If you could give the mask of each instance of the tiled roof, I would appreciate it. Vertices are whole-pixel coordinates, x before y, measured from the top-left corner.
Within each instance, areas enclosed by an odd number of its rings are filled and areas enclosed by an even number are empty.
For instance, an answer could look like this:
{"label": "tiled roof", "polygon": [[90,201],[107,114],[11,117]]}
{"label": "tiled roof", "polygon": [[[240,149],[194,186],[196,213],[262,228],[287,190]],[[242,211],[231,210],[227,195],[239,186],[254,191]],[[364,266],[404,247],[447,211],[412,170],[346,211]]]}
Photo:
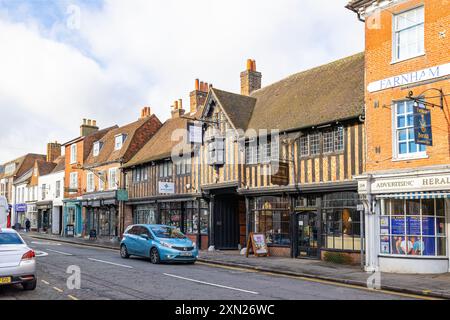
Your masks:
{"label": "tiled roof", "polygon": [[[111,130],[106,134],[99,140],[102,145],[101,149],[97,157],[93,155],[93,147],[85,163],[86,166],[90,166],[98,164],[113,162],[122,160],[130,147],[133,140],[133,137],[137,130],[149,121],[156,121],[160,124],[159,120],[154,114],[150,117],[139,120],[124,126]],[[122,148],[119,150],[115,150],[115,137],[121,134],[126,135],[126,139],[123,144]]]}
{"label": "tiled roof", "polygon": [[52,173],[60,172],[65,170],[65,156],[60,156],[54,161],[56,164],[55,168],[53,169]]}
{"label": "tiled roof", "polygon": [[37,163],[37,167],[39,172],[39,176],[43,176],[47,175],[53,171],[57,164],[54,162],[50,162],[39,160],[37,160],[36,163]]}
{"label": "tiled roof", "polygon": [[213,88],[211,90],[218,100],[225,112],[228,116],[236,129],[246,129],[251,117],[253,109],[256,103],[256,99],[255,98],[232,93]]}
{"label": "tiled roof", "polygon": [[[124,165],[124,167],[129,167],[141,164],[152,161],[163,159],[171,156],[172,149],[175,145],[179,144],[179,141],[172,141],[172,134],[178,129],[187,129],[188,120],[184,118],[171,118],[166,121],[162,126],[148,142],[141,148],[131,160]],[[187,151],[191,146],[185,146]]]}

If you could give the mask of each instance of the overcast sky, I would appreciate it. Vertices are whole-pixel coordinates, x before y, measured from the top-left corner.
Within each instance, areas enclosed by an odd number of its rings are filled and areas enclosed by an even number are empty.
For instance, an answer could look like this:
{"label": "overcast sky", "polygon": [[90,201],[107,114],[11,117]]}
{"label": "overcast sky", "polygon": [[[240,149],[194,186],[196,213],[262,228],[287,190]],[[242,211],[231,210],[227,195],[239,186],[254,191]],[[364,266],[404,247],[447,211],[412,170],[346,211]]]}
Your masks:
{"label": "overcast sky", "polygon": [[239,74],[245,67],[247,57],[256,59],[258,70],[263,73],[263,86],[300,71],[362,51],[364,47],[363,25],[352,12],[344,8],[346,0],[128,0],[0,0],[0,164],[29,152],[44,153],[48,141],[65,142],[79,135],[79,127],[83,118],[95,119],[100,126],[123,125],[137,119],[143,106],[150,106],[163,122],[169,117],[171,103],[181,97],[187,110],[189,102],[188,95],[194,86],[194,79],[198,78],[224,90],[239,92]]}

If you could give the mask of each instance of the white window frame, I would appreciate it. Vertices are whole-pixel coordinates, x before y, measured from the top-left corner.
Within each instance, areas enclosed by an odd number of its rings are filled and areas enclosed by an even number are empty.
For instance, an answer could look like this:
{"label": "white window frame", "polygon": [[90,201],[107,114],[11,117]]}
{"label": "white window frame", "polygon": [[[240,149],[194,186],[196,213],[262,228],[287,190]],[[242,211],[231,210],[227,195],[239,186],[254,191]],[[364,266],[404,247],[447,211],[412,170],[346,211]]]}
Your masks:
{"label": "white window frame", "polygon": [[106,173],[105,171],[101,171],[100,173],[99,171],[98,184],[98,190],[100,191],[104,191],[105,187],[105,183],[103,179],[102,181],[102,178],[105,179],[107,178]]}
{"label": "white window frame", "polygon": [[89,192],[93,192],[95,191],[95,187],[94,174],[92,172],[88,172],[86,175],[86,191]]}
{"label": "white window frame", "polygon": [[[70,180],[69,185],[70,189],[78,189],[78,172],[71,172],[70,175]],[[70,192],[73,193],[75,192]]]}
{"label": "white window frame", "polygon": [[121,149],[122,149],[124,141],[125,141],[125,136],[124,134],[120,134],[115,136],[114,145],[114,150],[117,151]]}
{"label": "white window frame", "polygon": [[101,143],[102,142],[98,141],[94,143],[93,148],[93,156],[96,157],[98,156],[100,152]]}
{"label": "white window frame", "polygon": [[[409,113],[407,111],[408,104],[413,104],[413,101],[403,100],[399,101],[395,101],[393,104],[392,117],[392,129],[393,127],[392,133],[393,161],[406,160],[428,158],[426,146],[425,151],[409,152],[404,154],[400,154],[399,145],[400,141],[399,140],[399,134],[401,130],[409,130],[414,129],[414,119],[412,126],[407,124],[407,116]],[[406,127],[398,128],[398,121],[397,116],[398,118],[397,109],[400,104],[404,105],[405,111],[401,114],[406,116]],[[409,148],[408,142],[412,140],[407,138],[406,142],[407,144],[407,148]]]}
{"label": "white window frame", "polygon": [[77,161],[77,144],[72,144],[70,147],[70,164],[75,164]]}
{"label": "white window frame", "polygon": [[114,190],[118,188],[118,181],[119,183],[118,174],[118,168],[110,168],[109,171],[108,178],[109,176],[108,182],[108,186],[109,190]]}
{"label": "white window frame", "polygon": [[[403,11],[398,13],[393,16],[393,21],[392,52],[392,63],[398,62],[421,56],[425,54],[425,41],[424,37],[425,19],[425,11],[424,6],[419,6],[414,8]],[[399,57],[399,39],[402,33],[404,34],[408,31],[414,30],[414,28],[416,32],[422,32],[422,34],[417,35],[417,37],[422,36],[422,38],[418,40],[421,41],[422,46],[422,50],[418,50],[414,53]],[[411,12],[416,11],[416,17],[419,10],[422,10],[423,19],[410,25],[406,26],[402,28],[398,28],[398,21],[406,15]],[[420,27],[422,30],[420,31]],[[419,45],[419,43],[416,44]]]}

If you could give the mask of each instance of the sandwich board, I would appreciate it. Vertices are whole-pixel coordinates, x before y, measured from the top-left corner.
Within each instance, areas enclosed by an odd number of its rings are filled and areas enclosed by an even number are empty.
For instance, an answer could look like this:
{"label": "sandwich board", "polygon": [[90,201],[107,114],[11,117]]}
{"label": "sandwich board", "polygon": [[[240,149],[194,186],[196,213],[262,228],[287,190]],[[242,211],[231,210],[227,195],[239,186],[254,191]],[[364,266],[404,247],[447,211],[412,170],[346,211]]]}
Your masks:
{"label": "sandwich board", "polygon": [[250,253],[250,251],[257,257],[264,257],[269,256],[269,252],[268,247],[266,241],[265,235],[260,233],[250,233],[248,238],[247,247],[246,257],[248,257]]}

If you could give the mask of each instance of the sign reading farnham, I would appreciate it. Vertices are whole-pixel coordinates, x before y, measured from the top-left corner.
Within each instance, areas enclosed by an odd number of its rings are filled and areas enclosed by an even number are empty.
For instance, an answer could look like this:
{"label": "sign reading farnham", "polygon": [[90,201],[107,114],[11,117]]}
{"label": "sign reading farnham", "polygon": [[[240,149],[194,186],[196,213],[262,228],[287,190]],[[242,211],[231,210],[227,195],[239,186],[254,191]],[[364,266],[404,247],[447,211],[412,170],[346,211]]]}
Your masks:
{"label": "sign reading farnham", "polygon": [[430,110],[418,106],[414,108],[414,127],[415,143],[428,146],[432,146],[433,144],[432,134],[431,121],[431,114]]}
{"label": "sign reading farnham", "polygon": [[426,81],[450,75],[450,63],[445,64],[437,66],[396,76],[388,78],[373,82],[368,85],[368,92],[375,92],[395,87],[404,86],[423,81]]}

